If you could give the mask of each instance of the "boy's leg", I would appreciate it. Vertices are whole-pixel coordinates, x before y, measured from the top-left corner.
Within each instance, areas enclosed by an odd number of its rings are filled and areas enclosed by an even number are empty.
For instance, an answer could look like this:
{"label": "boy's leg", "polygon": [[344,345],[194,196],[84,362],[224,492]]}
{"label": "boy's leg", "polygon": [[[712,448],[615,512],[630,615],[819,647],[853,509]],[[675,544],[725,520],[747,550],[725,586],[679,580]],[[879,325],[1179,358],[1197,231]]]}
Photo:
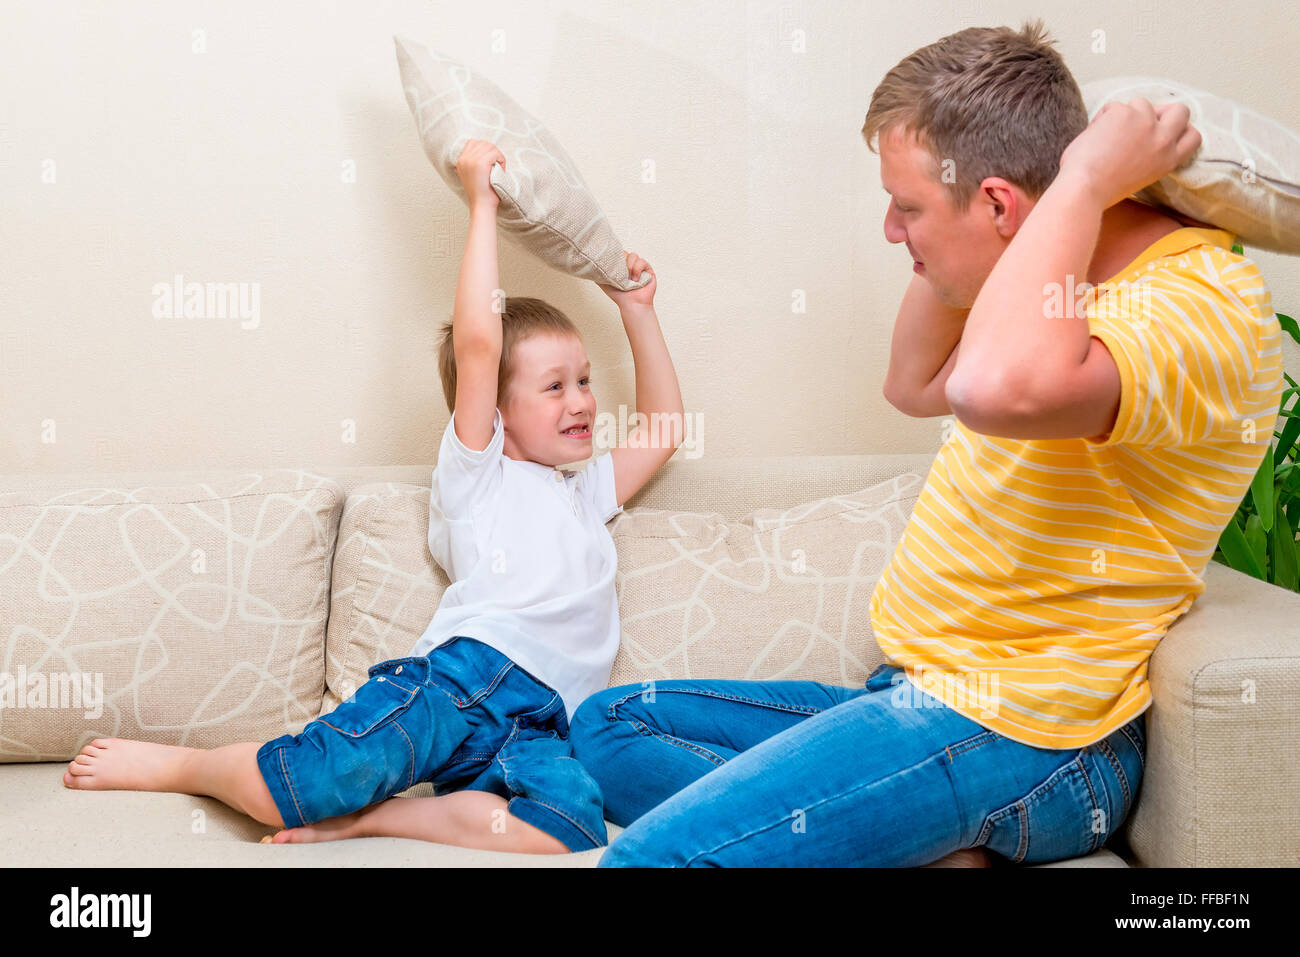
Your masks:
{"label": "boy's leg", "polygon": [[123,789],[172,792],[210,796],[265,824],[282,827],[281,816],[258,768],[256,756],[261,745],[255,742],[234,744],[209,750],[173,746],[126,739],[106,738],[93,740],[70,763],[63,779],[66,787],[87,790]]}
{"label": "boy's leg", "polygon": [[568,853],[570,849],[553,835],[509,813],[507,800],[495,794],[476,790],[466,790],[428,798],[410,798],[394,797],[346,816],[327,819],[315,824],[285,830],[265,839],[265,843],[308,843],[358,837],[401,837],[457,846],[514,853]]}
{"label": "boy's leg", "polygon": [[123,789],[177,792],[211,796],[263,823],[280,827],[291,827],[346,814],[382,800],[430,776],[470,736],[471,727],[445,692],[429,682],[429,658],[394,659],[371,667],[369,679],[348,702],[308,723],[299,735],[285,735],[264,744],[240,743],[207,751],[124,739],[97,739],[71,761],[63,779],[66,786],[81,789]]}
{"label": "boy's leg", "polygon": [[444,655],[435,679],[457,707],[474,716],[475,736],[429,779],[446,792],[432,798],[394,798],[350,814],[283,831],[272,839],[277,844],[364,836],[400,836],[483,849],[531,853],[560,853],[604,846],[607,841],[599,786],[572,755],[564,703],[558,693],[491,647],[462,637]]}

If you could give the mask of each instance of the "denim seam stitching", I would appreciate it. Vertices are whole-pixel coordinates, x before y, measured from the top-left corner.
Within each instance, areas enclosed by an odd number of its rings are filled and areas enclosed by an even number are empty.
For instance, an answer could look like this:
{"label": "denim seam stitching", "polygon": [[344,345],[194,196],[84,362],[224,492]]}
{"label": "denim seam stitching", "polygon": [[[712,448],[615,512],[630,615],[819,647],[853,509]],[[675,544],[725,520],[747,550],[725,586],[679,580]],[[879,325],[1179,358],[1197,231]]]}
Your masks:
{"label": "denim seam stitching", "polygon": [[428,683],[437,688],[449,697],[458,708],[468,708],[492,692],[500,682],[506,673],[515,666],[513,662],[507,661],[487,685],[477,691],[468,698],[463,698],[443,687],[431,678],[428,679]]}
{"label": "denim seam stitching", "polygon": [[643,721],[631,715],[623,716],[617,713],[617,707],[641,692],[636,692],[612,702],[608,710],[607,719],[611,721],[623,721],[633,726],[639,734],[653,736],[671,745],[709,760],[719,767],[726,763],[726,759],[709,750],[689,741],[655,731]]}
{"label": "denim seam stitching", "polygon": [[601,846],[601,842],[581,823],[562,810],[544,801],[534,797],[521,795],[516,793],[514,799],[532,802],[545,807],[571,823],[575,827],[597,846]]}
{"label": "denim seam stitching", "polygon": [[[819,714],[828,709],[822,709],[785,705],[767,700],[720,693],[698,688],[667,688],[654,690],[654,694],[691,694],[765,707],[774,710],[811,715]],[[609,710],[612,714],[614,706],[644,693],[645,688],[630,693],[611,702]]]}
{"label": "denim seam stitching", "polygon": [[[1043,800],[1047,793],[1057,787],[1069,772],[1073,770],[1075,765],[1082,767],[1081,755],[1076,754],[1074,761],[1062,765],[1025,795],[1014,802],[994,811],[987,816],[974,846],[981,846],[985,845],[995,826],[1013,813],[1018,813],[1021,837],[1018,842],[1017,853],[1011,860],[1019,863],[1028,852],[1026,842],[1028,821],[1028,807]],[[1085,770],[1083,777],[1091,798],[1093,806],[1097,807],[1096,795]],[[1096,836],[1093,837],[1094,845],[1093,850],[1096,850]]]}
{"label": "denim seam stitching", "polygon": [[1130,789],[1126,774],[1118,757],[1111,745],[1106,740],[1097,742],[1098,750],[1104,754],[1109,762],[1121,786],[1122,796],[1121,812],[1130,805],[1131,801]]}
{"label": "denim seam stitching", "polygon": [[512,775],[508,763],[509,759],[502,756],[505,751],[516,738],[520,729],[518,717],[513,720],[513,727],[511,732],[496,754],[495,759],[502,769],[502,778],[507,787],[514,793],[518,793],[516,788],[511,783]]}
{"label": "denim seam stitching", "polygon": [[1134,748],[1139,759],[1140,770],[1144,771],[1145,761],[1143,753],[1143,749],[1134,735],[1129,729],[1129,725],[1124,725],[1119,730],[1129,741]]}
{"label": "denim seam stitching", "polygon": [[410,755],[410,763],[408,767],[408,779],[405,790],[414,786],[415,754],[413,743],[409,735],[401,725],[398,720],[394,720],[393,725],[401,734],[406,741]]}
{"label": "denim seam stitching", "polygon": [[278,757],[281,769],[281,776],[283,781],[287,786],[287,790],[294,805],[295,811],[301,822],[306,820],[296,793],[296,789],[290,772],[285,761],[285,752],[284,748],[279,748]]}
{"label": "denim seam stitching", "polygon": [[[1088,774],[1085,762],[1083,760],[1083,751],[1076,754],[1075,762],[1078,766],[1095,811],[1100,809],[1096,791]],[[1092,837],[1088,853],[1093,853],[1101,844],[1102,835],[1090,826]],[[1107,810],[1109,810],[1109,802],[1107,802]],[[1107,821],[1108,826],[1112,823]],[[1108,827],[1107,832],[1112,828]]]}
{"label": "denim seam stitching", "polygon": [[981,746],[997,737],[996,733],[986,730],[975,735],[970,738],[958,742],[945,748],[950,764],[955,756]]}

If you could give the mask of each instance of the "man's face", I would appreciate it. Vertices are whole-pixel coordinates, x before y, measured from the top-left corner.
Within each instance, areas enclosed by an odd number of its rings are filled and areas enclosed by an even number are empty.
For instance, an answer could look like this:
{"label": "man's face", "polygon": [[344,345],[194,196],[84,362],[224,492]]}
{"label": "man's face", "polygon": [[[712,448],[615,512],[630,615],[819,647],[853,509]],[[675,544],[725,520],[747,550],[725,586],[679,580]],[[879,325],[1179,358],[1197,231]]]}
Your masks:
{"label": "man's face", "polygon": [[999,232],[997,217],[1000,207],[979,191],[964,214],[954,210],[949,197],[950,186],[939,181],[940,170],[929,152],[900,127],[892,127],[881,134],[878,140],[882,185],[892,197],[884,223],[885,238],[892,243],[905,243],[915,264],[913,271],[928,281],[939,300],[956,308],[970,308],[984,282],[1011,239]]}
{"label": "man's face", "polygon": [[[586,460],[591,454],[596,402],[589,384],[590,365],[581,341],[575,337],[538,334],[516,344],[512,356],[514,372],[502,412],[505,433],[504,452],[511,459],[524,459],[553,466]],[[562,433],[573,425],[583,425],[585,430],[575,436]]]}

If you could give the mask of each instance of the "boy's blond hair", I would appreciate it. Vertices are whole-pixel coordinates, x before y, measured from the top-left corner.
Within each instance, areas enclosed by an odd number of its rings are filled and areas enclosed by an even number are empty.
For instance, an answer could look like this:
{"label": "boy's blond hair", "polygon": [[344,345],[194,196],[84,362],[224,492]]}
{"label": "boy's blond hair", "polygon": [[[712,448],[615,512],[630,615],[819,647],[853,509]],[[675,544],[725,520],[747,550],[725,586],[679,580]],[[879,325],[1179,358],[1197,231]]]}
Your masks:
{"label": "boy's blond hair", "polygon": [[1081,90],[1059,54],[1054,49],[1042,20],[1027,21],[1018,32],[1009,27],[973,27],[954,33],[911,53],[888,72],[873,93],[862,133],[873,153],[877,136],[897,126],[901,131],[913,133],[935,160],[932,177],[948,185],[950,199],[956,211],[965,213],[981,181],[988,176],[1001,176],[1037,200],[1059,172],[1059,159],[1066,146],[1089,124]]}
{"label": "boy's blond hair", "polygon": [[[501,317],[502,327],[502,349],[498,373],[497,406],[503,407],[514,370],[511,359],[515,346],[534,335],[553,335],[581,337],[578,328],[560,310],[540,299],[524,297],[506,297]],[[457,376],[453,340],[453,323],[449,320],[443,325],[439,345],[439,372],[446,402],[450,412],[454,412]]]}

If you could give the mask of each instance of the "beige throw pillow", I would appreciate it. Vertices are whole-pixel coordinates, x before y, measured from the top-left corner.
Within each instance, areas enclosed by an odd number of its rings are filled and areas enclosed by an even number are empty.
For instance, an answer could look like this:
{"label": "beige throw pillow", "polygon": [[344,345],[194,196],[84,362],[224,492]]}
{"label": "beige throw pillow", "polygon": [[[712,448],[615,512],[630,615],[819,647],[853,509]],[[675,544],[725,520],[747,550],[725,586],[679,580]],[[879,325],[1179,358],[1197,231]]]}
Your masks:
{"label": "beige throw pillow", "polygon": [[548,264],[564,272],[623,290],[635,289],[651,281],[649,272],[636,282],[628,276],[625,251],[575,165],[554,135],[492,82],[457,61],[441,55],[412,40],[395,36],[397,58],[406,99],[417,123],[423,146],[435,169],[463,201],[467,199],[454,166],[465,144],[470,138],[491,141],[506,155],[506,169],[493,165],[490,180],[501,201],[496,219],[503,232]]}
{"label": "beige throw pillow", "polygon": [[1190,122],[1201,134],[1203,143],[1190,161],[1136,195],[1139,200],[1166,207],[1234,233],[1244,245],[1300,255],[1300,136],[1281,124],[1228,99],[1179,83],[1159,78],[1130,76],[1103,79],[1084,84],[1082,90],[1090,119],[1107,102],[1144,98],[1156,106],[1172,101],[1184,102],[1190,109]]}

